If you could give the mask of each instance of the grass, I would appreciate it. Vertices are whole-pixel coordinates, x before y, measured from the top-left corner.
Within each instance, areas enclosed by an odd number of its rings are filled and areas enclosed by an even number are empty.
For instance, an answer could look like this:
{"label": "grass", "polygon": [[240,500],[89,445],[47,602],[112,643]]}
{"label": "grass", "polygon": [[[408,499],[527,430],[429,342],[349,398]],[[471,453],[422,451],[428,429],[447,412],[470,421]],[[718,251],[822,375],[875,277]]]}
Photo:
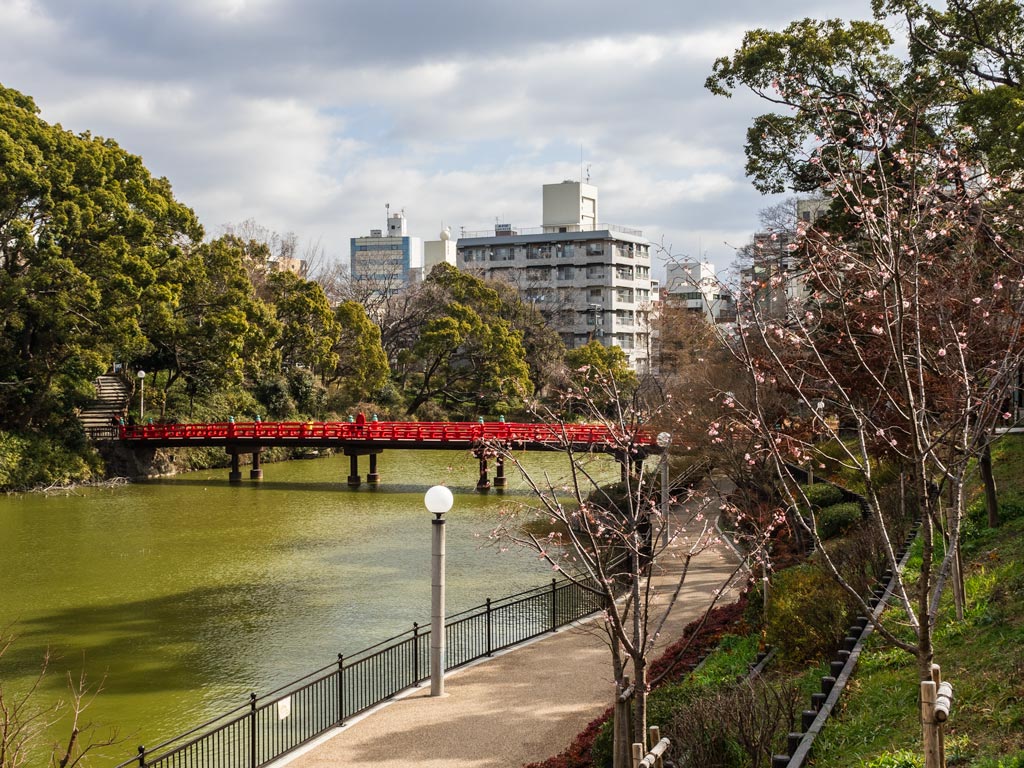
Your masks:
{"label": "grass", "polygon": [[[1024,513],[1024,440],[1006,437],[993,448],[993,462],[1004,520],[999,528],[987,529],[982,503],[973,503],[963,542],[967,597],[964,621],[957,621],[949,598],[942,605],[935,635],[935,659],[954,688],[954,703],[947,729],[947,765],[977,768],[1006,768],[1024,766]],[[839,710],[816,741],[812,765],[822,768],[856,765],[900,766],[913,764],[901,759],[921,751],[916,664],[910,655],[887,646],[874,635],[861,657],[857,673],[841,699]]]}

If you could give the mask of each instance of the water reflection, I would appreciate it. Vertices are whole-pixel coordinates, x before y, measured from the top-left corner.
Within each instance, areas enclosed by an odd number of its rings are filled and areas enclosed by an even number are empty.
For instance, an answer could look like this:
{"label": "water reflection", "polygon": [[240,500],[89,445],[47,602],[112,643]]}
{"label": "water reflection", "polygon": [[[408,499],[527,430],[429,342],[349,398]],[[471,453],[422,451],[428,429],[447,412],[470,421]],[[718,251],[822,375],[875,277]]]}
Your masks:
{"label": "water reflection", "polygon": [[[348,654],[429,620],[429,516],[421,501],[426,487],[441,482],[450,486],[456,496],[448,527],[448,607],[452,614],[492,598],[529,588],[551,579],[550,568],[526,551],[513,548],[500,555],[488,540],[503,504],[527,501],[528,489],[511,471],[506,493],[476,494],[476,463],[470,456],[443,452],[386,451],[380,459],[381,487],[347,489],[348,458],[340,457],[265,465],[263,483],[227,484],[227,470],[204,471],[131,486],[56,497],[32,495],[0,498],[0,558],[4,585],[0,593],[0,626],[14,622],[22,639],[0,663],[5,684],[30,678],[48,646],[61,653],[45,692],[55,696],[64,686],[64,671],[86,668],[94,681],[106,674],[105,691],[90,714],[95,721],[119,724],[132,744],[160,739],[241,702],[250,690],[266,691],[331,661],[338,652]],[[565,473],[565,460],[560,454],[532,454],[526,459],[538,473]],[[605,461],[609,478],[618,474],[614,465]]]}

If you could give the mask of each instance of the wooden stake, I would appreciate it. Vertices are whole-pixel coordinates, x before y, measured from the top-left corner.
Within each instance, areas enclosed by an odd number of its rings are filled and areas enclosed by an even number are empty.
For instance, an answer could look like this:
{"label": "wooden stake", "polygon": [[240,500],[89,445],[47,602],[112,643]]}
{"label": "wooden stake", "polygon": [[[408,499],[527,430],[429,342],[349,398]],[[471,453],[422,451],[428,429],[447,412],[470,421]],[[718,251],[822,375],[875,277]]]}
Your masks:
{"label": "wooden stake", "polygon": [[920,694],[921,702],[921,711],[925,764],[924,768],[942,768],[937,730],[935,726],[934,715],[934,707],[936,695],[936,685],[932,680],[922,681]]}

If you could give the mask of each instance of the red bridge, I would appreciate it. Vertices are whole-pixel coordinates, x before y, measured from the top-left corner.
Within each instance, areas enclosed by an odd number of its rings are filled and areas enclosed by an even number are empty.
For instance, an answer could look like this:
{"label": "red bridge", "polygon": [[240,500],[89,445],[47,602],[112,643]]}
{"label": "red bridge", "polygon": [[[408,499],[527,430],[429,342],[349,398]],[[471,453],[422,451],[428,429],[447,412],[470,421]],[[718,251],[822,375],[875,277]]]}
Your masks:
{"label": "red bridge", "polygon": [[[499,446],[521,450],[566,450],[609,453],[617,456],[624,469],[631,461],[641,461],[648,454],[661,452],[652,434],[646,431],[616,430],[601,424],[475,422],[381,422],[360,420],[356,422],[265,422],[194,424],[165,424],[119,427],[119,436],[122,441],[141,448],[207,446],[224,446],[231,458],[230,482],[241,482],[239,454],[252,453],[251,479],[262,479],[260,453],[264,447],[284,446],[340,449],[350,457],[349,487],[358,487],[361,483],[358,466],[358,456],[369,455],[368,484],[378,485],[377,456],[387,448],[446,450],[472,450],[480,462],[479,491],[491,488],[488,476],[488,448]],[[495,487],[506,486],[501,452],[496,455]]]}

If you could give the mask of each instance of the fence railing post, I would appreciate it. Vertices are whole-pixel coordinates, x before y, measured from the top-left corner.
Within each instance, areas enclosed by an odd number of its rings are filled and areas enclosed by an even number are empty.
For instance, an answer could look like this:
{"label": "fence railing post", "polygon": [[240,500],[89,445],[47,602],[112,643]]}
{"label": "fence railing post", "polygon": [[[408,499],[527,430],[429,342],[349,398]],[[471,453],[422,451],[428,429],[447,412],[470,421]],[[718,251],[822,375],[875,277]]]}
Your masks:
{"label": "fence railing post", "polygon": [[138,748],[138,756],[139,764],[140,768],[146,768],[145,757],[145,753],[146,751],[145,746],[141,745]]}
{"label": "fence railing post", "polygon": [[337,693],[338,709],[338,713],[337,722],[339,726],[344,725],[345,713],[344,688],[344,657],[342,653],[337,653],[338,675]]}
{"label": "fence railing post", "polygon": [[257,733],[256,728],[257,696],[255,692],[250,692],[250,699],[250,768],[257,768]]}
{"label": "fence railing post", "polygon": [[492,611],[491,598],[487,597],[485,605],[486,613],[486,654],[488,657],[492,656]]}
{"label": "fence railing post", "polygon": [[414,667],[414,684],[417,688],[419,686],[421,677],[420,672],[419,634],[419,626],[417,622],[413,622],[413,645]]}
{"label": "fence railing post", "polygon": [[555,632],[557,627],[556,610],[556,600],[557,580],[552,577],[551,586],[551,608],[550,612],[551,628],[551,632]]}

